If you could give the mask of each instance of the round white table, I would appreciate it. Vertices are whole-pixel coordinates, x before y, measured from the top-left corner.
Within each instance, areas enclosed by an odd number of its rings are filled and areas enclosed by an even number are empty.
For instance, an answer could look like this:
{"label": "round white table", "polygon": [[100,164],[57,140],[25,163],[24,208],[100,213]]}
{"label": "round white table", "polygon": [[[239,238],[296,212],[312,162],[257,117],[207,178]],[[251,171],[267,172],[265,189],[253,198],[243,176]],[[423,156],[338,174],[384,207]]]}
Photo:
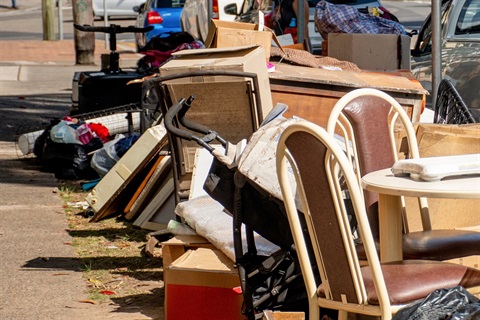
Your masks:
{"label": "round white table", "polygon": [[451,178],[446,178],[442,180],[429,182],[419,180],[415,180],[409,177],[395,177],[389,168],[369,173],[362,178],[362,187],[367,190],[379,193],[379,218],[380,240],[380,257],[382,262],[395,261],[402,260],[402,203],[401,196],[414,197],[439,198],[468,199],[480,199],[480,175]]}

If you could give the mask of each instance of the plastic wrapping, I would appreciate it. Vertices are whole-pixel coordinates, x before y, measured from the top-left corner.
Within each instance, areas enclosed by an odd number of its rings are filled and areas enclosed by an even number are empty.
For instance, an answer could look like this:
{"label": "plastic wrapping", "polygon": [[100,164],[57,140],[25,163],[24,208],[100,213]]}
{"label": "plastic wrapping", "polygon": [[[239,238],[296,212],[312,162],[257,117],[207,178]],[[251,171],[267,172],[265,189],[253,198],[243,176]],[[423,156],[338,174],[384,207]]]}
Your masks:
{"label": "plastic wrapping", "polygon": [[468,320],[480,319],[480,300],[470,293],[463,287],[458,286],[450,289],[439,289],[434,291],[423,300],[412,303],[399,310],[392,320],[429,320],[433,319]]}
{"label": "plastic wrapping", "polygon": [[108,171],[118,162],[121,157],[117,155],[116,148],[116,143],[125,137],[122,135],[118,135],[115,139],[108,142],[104,144],[102,148],[95,153],[94,154],[90,162],[91,167],[97,172],[100,177],[105,176]]}
{"label": "plastic wrapping", "polygon": [[[232,217],[223,211],[223,206],[208,196],[202,196],[191,200],[179,203],[176,207],[175,212],[177,215],[185,219],[186,223],[200,235],[204,237],[233,261],[235,261],[233,238],[233,226]],[[254,236],[257,249],[259,255],[269,255],[277,251],[278,247],[255,233]],[[247,247],[245,241],[244,250],[246,251]],[[245,233],[242,238],[246,240]]]}

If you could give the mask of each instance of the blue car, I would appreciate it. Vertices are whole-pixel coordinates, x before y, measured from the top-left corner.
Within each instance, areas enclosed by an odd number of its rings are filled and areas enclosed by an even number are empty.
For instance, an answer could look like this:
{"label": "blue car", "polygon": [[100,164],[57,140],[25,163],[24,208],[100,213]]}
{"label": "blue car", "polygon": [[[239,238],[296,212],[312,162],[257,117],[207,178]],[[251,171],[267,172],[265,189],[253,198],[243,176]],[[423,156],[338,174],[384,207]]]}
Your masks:
{"label": "blue car", "polygon": [[182,32],[180,17],[184,4],[185,0],[148,0],[141,6],[133,9],[139,13],[136,20],[136,27],[142,27],[153,26],[154,29],[146,33],[137,33],[135,36],[137,51],[139,51],[154,37],[159,36],[167,36],[173,32]]}

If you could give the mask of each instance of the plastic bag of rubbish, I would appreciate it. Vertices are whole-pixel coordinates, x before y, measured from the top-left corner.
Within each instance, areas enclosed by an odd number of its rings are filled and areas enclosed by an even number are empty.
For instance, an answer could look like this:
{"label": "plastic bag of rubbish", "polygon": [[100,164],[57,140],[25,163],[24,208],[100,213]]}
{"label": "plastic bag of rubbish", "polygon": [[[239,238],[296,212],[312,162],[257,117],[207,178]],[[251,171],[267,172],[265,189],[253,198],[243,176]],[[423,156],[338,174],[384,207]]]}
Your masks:
{"label": "plastic bag of rubbish", "polygon": [[61,120],[60,122],[52,127],[50,131],[50,137],[52,141],[56,143],[73,144],[78,144],[82,145],[83,143],[79,139],[78,134],[75,128],[69,125],[68,121]]}
{"label": "plastic bag of rubbish", "polygon": [[125,137],[124,135],[120,134],[114,139],[110,141],[105,143],[101,149],[94,153],[91,160],[90,165],[98,174],[101,177],[105,176],[108,171],[119,161],[120,157],[116,151],[116,143]]}
{"label": "plastic bag of rubbish", "polygon": [[449,289],[439,289],[432,292],[423,300],[412,303],[400,309],[392,319],[393,320],[429,320],[433,319],[468,320],[480,319],[480,300],[470,293],[464,288],[459,286]]}

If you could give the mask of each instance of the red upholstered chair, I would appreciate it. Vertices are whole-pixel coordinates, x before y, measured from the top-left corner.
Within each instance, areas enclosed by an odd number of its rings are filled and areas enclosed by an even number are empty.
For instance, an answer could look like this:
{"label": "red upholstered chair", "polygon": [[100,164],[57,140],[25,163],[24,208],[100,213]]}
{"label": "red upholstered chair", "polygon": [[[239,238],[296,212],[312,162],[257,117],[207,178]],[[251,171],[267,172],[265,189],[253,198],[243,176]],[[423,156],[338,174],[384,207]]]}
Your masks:
{"label": "red upholstered chair", "polygon": [[[359,183],[362,176],[376,170],[392,167],[397,159],[399,148],[395,144],[394,130],[396,126],[404,129],[408,143],[409,157],[414,158],[419,158],[418,146],[412,123],[404,110],[396,100],[384,92],[374,89],[357,89],[346,94],[335,105],[329,117],[327,130],[331,135],[337,134],[343,137],[348,143],[347,152],[354,165]],[[409,232],[406,218],[404,219],[403,252],[404,259],[446,260],[461,257],[480,254],[480,233],[472,231],[437,229],[432,230],[429,214],[427,199],[420,197],[419,202],[423,228],[421,231]],[[373,235],[378,244],[379,233],[378,224],[378,194],[370,191],[364,191],[365,204]],[[362,257],[366,257],[360,244],[357,248]]]}
{"label": "red upholstered chair", "polygon": [[[435,289],[455,287],[459,285],[469,289],[474,294],[480,290],[480,270],[445,262],[426,260],[406,260],[380,264],[364,202],[363,196],[351,163],[336,140],[321,127],[306,121],[301,121],[286,128],[280,138],[277,149],[277,171],[288,218],[309,298],[309,319],[319,320],[319,308],[339,309],[339,319],[346,319],[349,313],[357,313],[389,319],[404,305],[415,300],[424,298]],[[358,224],[358,232],[364,244],[367,264],[362,266],[357,254],[344,200],[345,189],[349,191],[350,196]],[[316,273],[320,274],[321,284],[315,282]],[[297,188],[292,187],[292,170]],[[296,192],[299,197],[300,204],[296,203]],[[312,263],[315,258],[317,264]]]}

